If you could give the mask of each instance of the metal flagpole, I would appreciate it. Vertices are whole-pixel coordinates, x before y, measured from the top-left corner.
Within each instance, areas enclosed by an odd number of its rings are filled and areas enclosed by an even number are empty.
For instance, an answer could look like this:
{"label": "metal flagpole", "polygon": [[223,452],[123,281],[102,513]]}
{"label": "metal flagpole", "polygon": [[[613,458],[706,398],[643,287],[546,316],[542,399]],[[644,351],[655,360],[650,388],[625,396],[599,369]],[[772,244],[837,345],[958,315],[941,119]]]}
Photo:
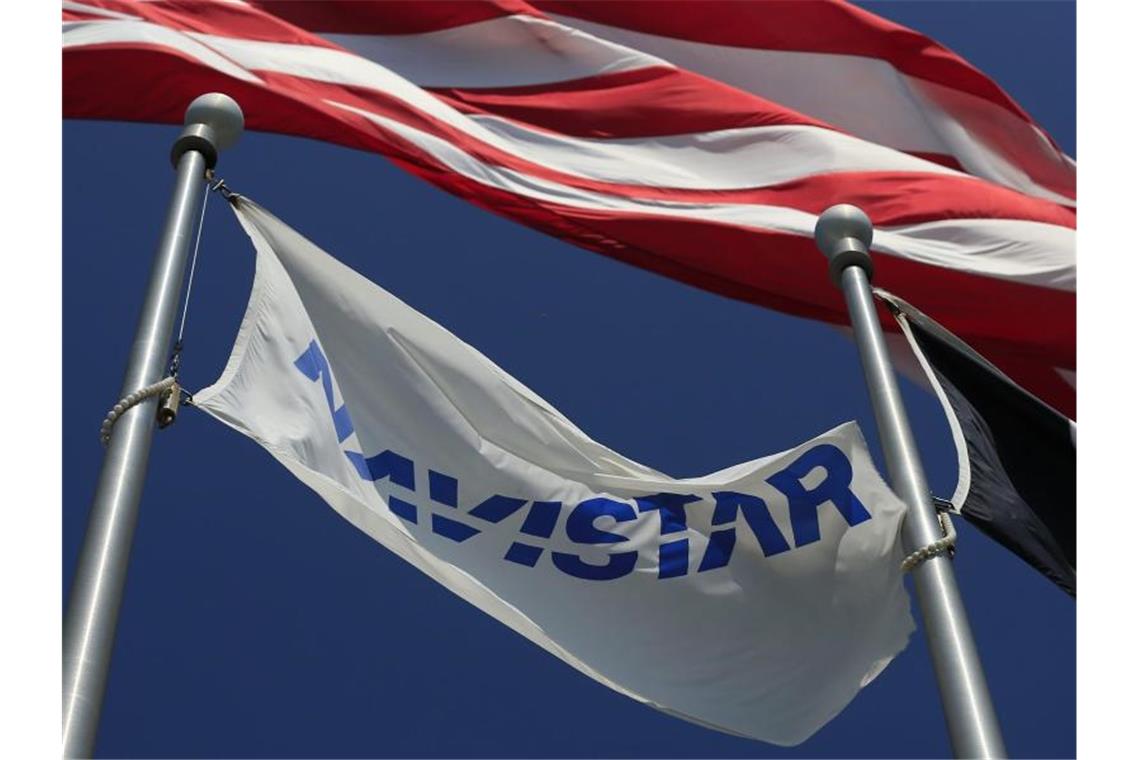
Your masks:
{"label": "metal flagpole", "polygon": [[[63,741],[65,758],[92,756],[118,615],[154,426],[156,400],[152,398],[127,410],[112,429],[95,496],[64,623],[63,652]],[[171,158],[178,172],[130,355],[122,389],[124,397],[159,380],[165,372],[183,275],[206,170],[215,166],[218,152],[232,145],[240,135],[245,122],[239,105],[225,94],[213,93],[197,97],[187,109],[184,129],[172,147]]]}
{"label": "metal flagpole", "polygon": [[[893,488],[909,508],[903,526],[904,546],[912,552],[935,543],[942,534],[893,371],[871,292],[872,263],[869,253],[873,230],[870,220],[860,208],[846,204],[830,207],[820,216],[815,229],[816,244],[828,259],[831,279],[844,292]],[[969,623],[957,586],[950,559],[944,554],[937,554],[918,564],[912,572],[955,757],[1005,757],[1005,748]]]}

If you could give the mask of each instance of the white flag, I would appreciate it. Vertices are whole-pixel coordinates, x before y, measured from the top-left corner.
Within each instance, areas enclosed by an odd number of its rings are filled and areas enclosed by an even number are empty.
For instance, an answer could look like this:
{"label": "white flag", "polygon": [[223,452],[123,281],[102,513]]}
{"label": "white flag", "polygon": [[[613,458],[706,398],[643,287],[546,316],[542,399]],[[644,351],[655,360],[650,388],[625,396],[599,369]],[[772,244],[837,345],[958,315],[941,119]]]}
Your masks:
{"label": "white flag", "polygon": [[[675,479],[636,463],[592,440],[542,399],[454,335],[331,257],[248,199],[240,199],[235,211],[258,251],[251,299],[228,365],[217,383],[194,395],[198,407],[254,439],[351,523],[467,601],[602,684],[663,711],[719,730],[785,745],[800,743],[832,718],[905,646],[913,624],[901,578],[898,533],[905,508],[877,474],[857,425],[850,422],[780,454],[737,465],[700,478]],[[589,365],[584,354],[566,367]]]}

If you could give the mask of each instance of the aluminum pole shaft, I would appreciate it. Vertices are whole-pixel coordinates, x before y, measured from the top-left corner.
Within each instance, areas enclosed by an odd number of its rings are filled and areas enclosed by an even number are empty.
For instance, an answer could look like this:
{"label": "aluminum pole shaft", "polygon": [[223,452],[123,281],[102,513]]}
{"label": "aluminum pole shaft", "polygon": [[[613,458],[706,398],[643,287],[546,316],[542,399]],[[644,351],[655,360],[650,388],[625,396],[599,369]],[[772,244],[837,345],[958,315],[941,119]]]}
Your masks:
{"label": "aluminum pole shaft", "polygon": [[[1005,758],[1006,751],[982,667],[949,557],[940,554],[919,564],[912,572],[953,750],[956,757]],[[874,410],[881,443],[894,490],[909,507],[903,526],[904,545],[909,553],[943,537],[897,385],[865,272],[858,266],[848,266],[842,274],[842,284]]]}
{"label": "aluminum pole shaft", "polygon": [[[63,756],[89,758],[93,753],[118,616],[154,428],[156,397],[125,411],[112,430],[79,559],[64,624],[63,649]],[[121,396],[127,395],[161,379],[165,374],[173,327],[196,216],[200,206],[206,169],[215,163],[218,151],[236,141],[244,124],[240,108],[229,97],[215,93],[197,98],[187,111],[186,126],[175,144],[171,155],[176,167],[176,180],[126,369]]]}
{"label": "aluminum pole shaft", "polygon": [[[831,272],[844,294],[894,492],[908,505],[902,529],[904,548],[909,552],[931,544],[943,536],[902,400],[870,288],[870,222],[862,212],[851,205],[829,208],[816,227],[816,240],[831,262]],[[938,555],[919,564],[912,572],[953,751],[956,757],[1005,758],[1005,745],[949,557]]]}
{"label": "aluminum pole shaft", "polygon": [[[114,426],[102,468],[75,577],[64,628],[64,757],[90,757],[93,751],[121,599],[153,432],[157,397],[129,409]],[[122,386],[122,397],[164,377],[186,261],[202,193],[206,162],[202,153],[187,150],[179,160],[175,185]]]}

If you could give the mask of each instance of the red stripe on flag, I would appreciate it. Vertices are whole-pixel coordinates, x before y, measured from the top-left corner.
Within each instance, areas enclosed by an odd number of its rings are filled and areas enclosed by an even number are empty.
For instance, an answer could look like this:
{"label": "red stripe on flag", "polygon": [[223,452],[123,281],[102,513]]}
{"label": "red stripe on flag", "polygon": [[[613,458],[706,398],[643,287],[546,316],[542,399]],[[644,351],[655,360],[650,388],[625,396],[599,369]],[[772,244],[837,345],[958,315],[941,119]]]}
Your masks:
{"label": "red stripe on flag", "polygon": [[503,88],[429,88],[436,94],[457,108],[497,114],[572,136],[613,138],[654,136],[711,131],[728,128],[785,124],[813,125],[834,129],[830,125],[773,102],[682,69],[655,66],[549,84]]}
{"label": "red stripe on flag", "polygon": [[242,4],[196,0],[153,0],[149,2],[136,2],[125,0],[84,0],[86,4],[139,17],[149,22],[175,30],[244,39],[340,49],[320,37],[270,14]]}
{"label": "red stripe on flag", "polygon": [[885,60],[901,72],[967,92],[995,103],[1029,122],[1033,121],[998,85],[959,56],[924,35],[848,3],[825,0],[765,0],[761,2],[738,2],[731,0],[673,0],[663,5],[627,0],[609,0],[605,2],[585,2],[581,0],[534,0],[533,5],[543,11],[651,34],[716,45],[759,49],[852,55]]}
{"label": "red stripe on flag", "polygon": [[106,20],[106,16],[101,16],[96,14],[72,10],[62,9],[62,19],[64,22],[73,21]]}
{"label": "red stripe on flag", "polygon": [[318,33],[371,34],[411,34],[433,32],[511,15],[542,15],[527,3],[520,0],[489,0],[482,2],[443,0],[412,2],[397,0],[251,0],[251,4],[310,31]]}

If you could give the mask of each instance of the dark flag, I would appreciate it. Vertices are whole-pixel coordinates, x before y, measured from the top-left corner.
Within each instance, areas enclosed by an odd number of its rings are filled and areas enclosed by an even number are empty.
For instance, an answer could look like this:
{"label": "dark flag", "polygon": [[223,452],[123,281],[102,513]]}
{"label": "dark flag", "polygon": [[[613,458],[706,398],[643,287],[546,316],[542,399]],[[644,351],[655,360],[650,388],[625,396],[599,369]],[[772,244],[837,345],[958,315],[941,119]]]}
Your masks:
{"label": "dark flag", "polygon": [[898,321],[945,410],[958,453],[960,478],[950,503],[964,517],[989,536],[1019,556],[1075,598],[1076,580],[1076,426],[1073,422],[1023,389],[961,340],[903,300],[878,289],[875,294],[885,302]]}

